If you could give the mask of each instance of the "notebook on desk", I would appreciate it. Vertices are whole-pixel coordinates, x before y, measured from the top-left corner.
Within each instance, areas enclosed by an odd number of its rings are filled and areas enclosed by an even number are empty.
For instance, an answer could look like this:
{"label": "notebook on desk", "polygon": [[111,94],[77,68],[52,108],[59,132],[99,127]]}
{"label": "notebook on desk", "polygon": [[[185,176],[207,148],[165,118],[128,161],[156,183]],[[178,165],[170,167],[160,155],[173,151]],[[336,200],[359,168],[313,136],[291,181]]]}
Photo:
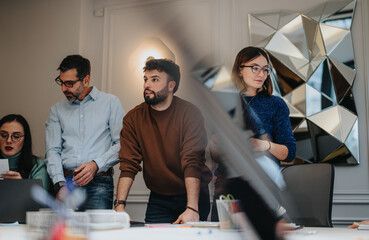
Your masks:
{"label": "notebook on desk", "polygon": [[33,185],[38,185],[42,187],[42,181],[39,179],[23,179],[21,180],[0,180],[0,223],[10,223],[18,221],[20,223],[25,223],[27,211],[38,211],[42,206],[33,200],[30,193]]}

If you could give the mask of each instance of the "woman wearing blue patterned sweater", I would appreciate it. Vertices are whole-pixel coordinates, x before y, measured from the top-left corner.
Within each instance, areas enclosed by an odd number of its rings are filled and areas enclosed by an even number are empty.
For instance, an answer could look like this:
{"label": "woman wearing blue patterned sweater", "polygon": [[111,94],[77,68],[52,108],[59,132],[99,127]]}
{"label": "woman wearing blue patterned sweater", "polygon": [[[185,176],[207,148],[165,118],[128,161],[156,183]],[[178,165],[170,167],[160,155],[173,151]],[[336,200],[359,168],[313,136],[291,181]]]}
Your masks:
{"label": "woman wearing blue patterned sweater", "polygon": [[232,77],[240,91],[243,113],[243,120],[245,128],[253,131],[254,135],[250,140],[253,145],[253,150],[258,151],[269,152],[274,159],[278,160],[279,165],[281,161],[290,162],[295,158],[296,148],[296,143],[293,135],[289,118],[289,110],[285,102],[279,97],[272,95],[273,88],[270,76],[271,70],[270,60],[266,52],[260,48],[252,47],[246,47],[239,52],[235,60],[232,71]]}

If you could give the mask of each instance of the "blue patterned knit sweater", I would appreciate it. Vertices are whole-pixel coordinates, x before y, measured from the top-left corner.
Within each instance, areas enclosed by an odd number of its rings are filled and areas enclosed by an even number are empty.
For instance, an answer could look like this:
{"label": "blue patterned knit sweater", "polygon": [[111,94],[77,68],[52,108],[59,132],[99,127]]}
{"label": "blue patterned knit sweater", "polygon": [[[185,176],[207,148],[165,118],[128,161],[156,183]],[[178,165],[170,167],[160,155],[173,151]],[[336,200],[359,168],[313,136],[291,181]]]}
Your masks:
{"label": "blue patterned knit sweater", "polygon": [[243,96],[242,99],[243,117],[245,125],[245,129],[252,130],[255,138],[260,138],[263,134],[267,134],[270,140],[275,143],[285,145],[288,149],[288,157],[282,161],[287,162],[291,162],[295,158],[296,150],[296,144],[294,136],[292,132],[291,125],[289,118],[289,110],[286,104],[282,98],[275,96],[268,96],[259,93],[254,97],[247,97]]}

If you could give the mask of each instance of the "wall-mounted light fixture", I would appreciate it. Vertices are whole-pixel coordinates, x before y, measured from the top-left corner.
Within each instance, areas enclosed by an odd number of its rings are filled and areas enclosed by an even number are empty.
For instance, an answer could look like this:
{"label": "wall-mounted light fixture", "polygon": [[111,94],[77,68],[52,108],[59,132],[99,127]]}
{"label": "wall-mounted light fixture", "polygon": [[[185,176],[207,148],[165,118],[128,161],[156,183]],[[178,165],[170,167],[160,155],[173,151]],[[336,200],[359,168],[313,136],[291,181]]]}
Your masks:
{"label": "wall-mounted light fixture", "polygon": [[129,66],[131,71],[134,71],[139,78],[137,79],[142,79],[142,71],[146,61],[149,59],[147,58],[153,58],[157,59],[162,58],[166,58],[175,61],[175,56],[173,53],[167,46],[164,42],[157,38],[153,37],[154,38],[149,38],[145,40],[134,50],[129,58]]}

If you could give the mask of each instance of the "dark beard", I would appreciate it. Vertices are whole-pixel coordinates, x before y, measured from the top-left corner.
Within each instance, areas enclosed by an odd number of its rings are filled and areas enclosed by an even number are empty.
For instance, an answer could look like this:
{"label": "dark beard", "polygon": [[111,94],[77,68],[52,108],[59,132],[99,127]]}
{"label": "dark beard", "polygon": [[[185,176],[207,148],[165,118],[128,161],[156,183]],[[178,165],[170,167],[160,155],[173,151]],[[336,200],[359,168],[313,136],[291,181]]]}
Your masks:
{"label": "dark beard", "polygon": [[145,96],[145,91],[144,94],[145,103],[149,105],[154,106],[166,100],[169,94],[167,87],[157,92],[152,91],[152,92],[154,95],[154,97],[152,98]]}
{"label": "dark beard", "polygon": [[[79,99],[77,98],[79,97],[74,94],[70,92],[64,91],[66,92],[62,92],[64,93],[68,101],[73,101],[77,99]],[[73,96],[69,96],[71,95],[67,96],[66,94],[69,93]]]}
{"label": "dark beard", "polygon": [[[85,88],[81,85],[83,84],[81,84],[78,89],[77,89],[75,93],[71,92],[67,90],[62,93],[64,93],[68,101],[71,102],[77,100],[82,93],[84,89]],[[68,96],[65,94],[67,94],[70,93],[71,95],[72,96]]]}

